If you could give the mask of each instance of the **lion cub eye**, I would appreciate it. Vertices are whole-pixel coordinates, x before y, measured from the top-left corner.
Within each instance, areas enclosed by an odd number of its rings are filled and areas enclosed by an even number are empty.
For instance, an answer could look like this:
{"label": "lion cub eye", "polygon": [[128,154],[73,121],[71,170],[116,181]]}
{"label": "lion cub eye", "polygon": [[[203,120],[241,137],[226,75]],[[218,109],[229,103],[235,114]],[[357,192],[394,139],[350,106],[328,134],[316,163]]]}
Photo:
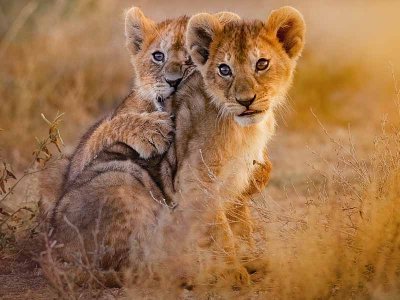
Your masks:
{"label": "lion cub eye", "polygon": [[262,71],[267,69],[269,65],[269,60],[264,58],[262,58],[258,60],[256,64],[256,71]]}
{"label": "lion cub eye", "polygon": [[153,57],[156,62],[163,62],[165,58],[164,54],[162,52],[158,51],[154,52],[152,55]]}
{"label": "lion cub eye", "polygon": [[228,65],[224,64],[220,64],[218,67],[220,75],[223,76],[228,76],[232,75],[232,73],[231,69]]}
{"label": "lion cub eye", "polygon": [[185,61],[184,63],[187,65],[192,65],[193,63],[191,56],[188,56]]}

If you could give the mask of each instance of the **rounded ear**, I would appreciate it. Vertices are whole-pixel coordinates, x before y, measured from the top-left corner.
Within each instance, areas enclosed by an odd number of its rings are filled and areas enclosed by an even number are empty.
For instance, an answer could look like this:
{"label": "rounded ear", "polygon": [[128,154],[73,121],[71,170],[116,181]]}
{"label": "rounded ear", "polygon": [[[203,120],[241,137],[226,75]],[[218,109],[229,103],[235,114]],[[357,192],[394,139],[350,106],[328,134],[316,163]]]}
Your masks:
{"label": "rounded ear", "polygon": [[218,32],[222,29],[222,25],[218,19],[214,16],[207,13],[201,13],[191,17],[188,23],[186,33],[186,46],[192,59],[195,64],[199,65],[203,65],[207,62],[209,55],[209,49],[210,45],[216,34]]}
{"label": "rounded ear", "polygon": [[299,11],[289,6],[285,6],[271,12],[266,24],[267,29],[270,34],[277,38],[290,58],[296,59],[300,56],[304,46],[305,38],[305,23],[303,17]]}
{"label": "rounded ear", "polygon": [[125,17],[125,31],[126,43],[127,47],[131,54],[136,55],[141,48],[146,35],[150,34],[156,30],[156,24],[151,20],[144,16],[143,12],[137,7],[132,7],[126,12]]}
{"label": "rounded ear", "polygon": [[222,24],[224,25],[228,23],[239,21],[241,20],[240,16],[234,13],[230,12],[223,11],[215,14],[214,15],[221,23]]}

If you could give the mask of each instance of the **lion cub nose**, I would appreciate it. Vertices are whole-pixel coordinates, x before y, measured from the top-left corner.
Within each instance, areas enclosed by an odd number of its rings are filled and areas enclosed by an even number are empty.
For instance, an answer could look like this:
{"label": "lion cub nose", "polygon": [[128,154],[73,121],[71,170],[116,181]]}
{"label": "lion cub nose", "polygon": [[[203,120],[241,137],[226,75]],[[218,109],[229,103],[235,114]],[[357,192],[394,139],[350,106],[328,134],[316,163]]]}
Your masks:
{"label": "lion cub nose", "polygon": [[166,78],[167,79],[165,79],[168,84],[175,89],[177,89],[178,86],[182,80],[182,78],[178,78],[173,80],[170,80]]}
{"label": "lion cub nose", "polygon": [[241,99],[236,98],[236,100],[240,105],[244,106],[248,109],[251,104],[253,103],[256,98],[256,95],[255,95],[251,98],[239,98]]}

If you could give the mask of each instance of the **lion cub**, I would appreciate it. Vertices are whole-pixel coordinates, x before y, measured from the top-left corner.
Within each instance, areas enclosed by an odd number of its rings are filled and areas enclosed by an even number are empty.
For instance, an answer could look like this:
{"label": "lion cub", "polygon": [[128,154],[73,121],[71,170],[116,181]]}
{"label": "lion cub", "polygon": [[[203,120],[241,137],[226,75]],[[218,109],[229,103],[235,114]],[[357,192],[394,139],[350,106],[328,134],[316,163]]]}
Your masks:
{"label": "lion cub", "polygon": [[184,16],[176,19],[156,23],[145,16],[139,8],[133,7],[126,12],[125,27],[126,44],[134,67],[134,85],[132,91],[114,111],[91,127],[83,136],[71,157],[62,160],[42,174],[40,184],[41,198],[39,204],[41,213],[48,222],[52,209],[56,207],[60,199],[74,184],[84,169],[95,161],[116,160],[131,158],[140,158],[146,160],[153,157],[158,157],[166,151],[172,141],[174,126],[171,116],[167,111],[168,99],[194,70],[194,66],[184,46],[184,36],[188,18]]}
{"label": "lion cub", "polygon": [[128,50],[131,54],[134,69],[135,85],[133,91],[113,113],[93,126],[83,137],[71,159],[66,178],[67,185],[75,180],[82,170],[103,150],[113,145],[117,142],[125,144],[137,152],[140,158],[147,159],[156,155],[163,154],[168,148],[172,138],[173,124],[170,116],[165,110],[165,99],[175,92],[186,74],[193,68],[189,57],[184,47],[184,31],[188,20],[187,16],[172,20],[168,20],[157,24],[144,16],[139,8],[133,7],[126,14],[125,32]]}
{"label": "lion cub", "polygon": [[[137,7],[133,7],[126,12],[125,28],[126,44],[131,56],[131,61],[134,67],[134,86],[132,92],[112,113],[95,124],[84,134],[71,158],[63,160],[58,168],[49,171],[42,179],[41,185],[42,195],[41,206],[46,215],[54,204],[54,199],[63,195],[73,184],[85,168],[89,165],[100,155],[100,160],[104,157],[112,159],[130,156],[134,153],[138,158],[147,159],[165,153],[172,141],[174,124],[170,114],[166,110],[166,99],[173,94],[182,83],[181,82],[195,69],[184,47],[184,35],[188,17],[182,17],[157,23],[145,17],[141,10]],[[104,150],[109,150],[106,155]]]}

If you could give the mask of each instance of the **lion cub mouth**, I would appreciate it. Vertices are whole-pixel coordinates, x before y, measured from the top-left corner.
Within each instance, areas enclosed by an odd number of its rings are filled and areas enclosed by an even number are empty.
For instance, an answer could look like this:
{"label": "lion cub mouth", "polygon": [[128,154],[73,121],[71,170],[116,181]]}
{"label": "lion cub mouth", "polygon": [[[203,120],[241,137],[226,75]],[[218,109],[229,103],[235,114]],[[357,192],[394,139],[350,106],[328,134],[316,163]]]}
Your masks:
{"label": "lion cub mouth", "polygon": [[262,111],[256,110],[247,109],[247,110],[237,116],[241,117],[244,116],[249,116],[257,114],[262,113]]}

